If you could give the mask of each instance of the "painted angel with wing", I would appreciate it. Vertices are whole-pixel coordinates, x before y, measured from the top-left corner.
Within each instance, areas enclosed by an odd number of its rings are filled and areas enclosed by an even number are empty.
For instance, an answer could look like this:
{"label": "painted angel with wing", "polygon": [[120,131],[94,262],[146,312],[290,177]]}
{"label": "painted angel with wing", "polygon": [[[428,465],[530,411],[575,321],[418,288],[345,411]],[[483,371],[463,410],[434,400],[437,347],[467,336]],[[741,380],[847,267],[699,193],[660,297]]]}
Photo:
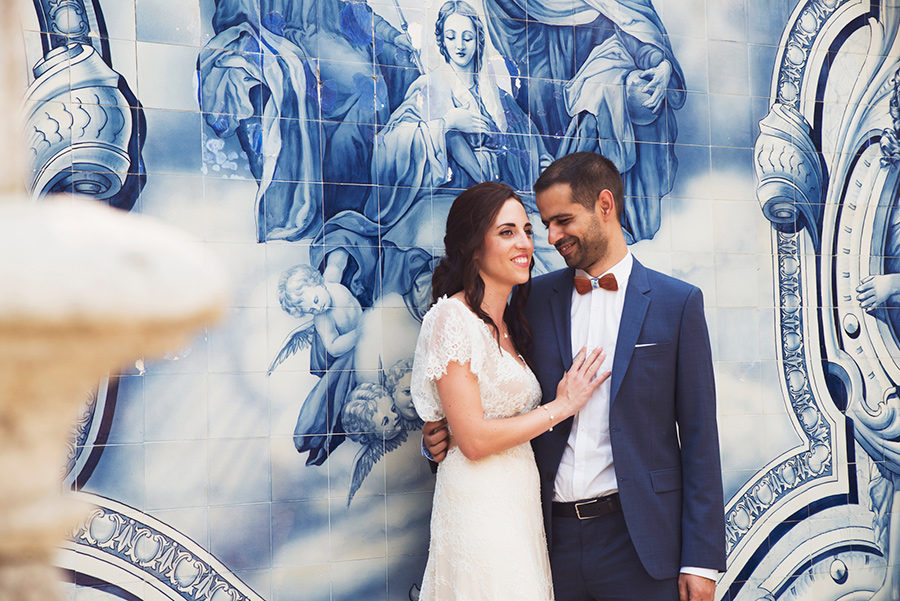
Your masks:
{"label": "painted angel with wing", "polygon": [[321,273],[309,265],[299,264],[285,271],[279,281],[278,290],[279,301],[283,310],[301,320],[299,325],[289,334],[268,370],[269,376],[284,361],[304,348],[310,347],[310,373],[319,376],[320,380],[307,396],[301,407],[294,433],[294,441],[298,452],[309,452],[306,465],[321,465],[333,449],[344,440],[344,431],[340,418],[344,403],[356,383],[353,367],[353,350],[359,338],[359,327],[363,313],[360,304],[348,288],[338,283],[325,281]]}
{"label": "painted angel with wing", "polygon": [[420,430],[424,423],[419,417],[413,404],[411,391],[412,357],[398,361],[384,373],[384,387],[392,398],[395,411],[399,416],[401,428],[405,431],[412,430]]}
{"label": "painted angel with wing", "polygon": [[342,421],[347,437],[362,445],[354,460],[350,487],[348,495],[348,505],[374,466],[386,453],[394,450],[407,440],[407,431],[403,426],[403,419],[395,406],[394,400],[388,389],[379,384],[364,382],[354,389],[343,408]]}
{"label": "painted angel with wing", "polygon": [[316,338],[320,339],[327,353],[336,359],[353,349],[359,337],[358,327],[362,313],[361,306],[349,289],[339,283],[325,281],[321,273],[308,265],[300,264],[284,272],[280,280],[278,289],[279,301],[284,311],[301,319],[301,323],[289,336],[268,369],[268,375],[286,359],[300,350],[311,345]]}

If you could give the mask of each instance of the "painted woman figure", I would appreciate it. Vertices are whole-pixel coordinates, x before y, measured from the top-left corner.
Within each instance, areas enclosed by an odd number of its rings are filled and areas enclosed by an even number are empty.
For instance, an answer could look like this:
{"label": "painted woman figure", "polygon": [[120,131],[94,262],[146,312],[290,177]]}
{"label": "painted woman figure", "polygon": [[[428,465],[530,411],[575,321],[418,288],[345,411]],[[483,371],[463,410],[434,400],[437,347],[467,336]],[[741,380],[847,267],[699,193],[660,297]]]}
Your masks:
{"label": "painted woman figure", "polygon": [[686,98],[684,76],[669,41],[669,36],[650,0],[484,0],[490,36],[495,47],[529,84],[516,89],[517,102],[529,112],[556,158],[580,151],[598,152],[611,159],[623,176],[626,196],[624,223],[628,242],[652,238],[660,226],[660,199],[671,191],[677,167],[674,145],[677,134],[675,111],[683,106]]}
{"label": "painted woman figure", "polygon": [[387,122],[392,109],[400,103],[413,76],[412,48],[405,33],[398,31],[363,2],[339,0],[217,0],[212,25],[216,35],[201,52],[198,62],[201,104],[209,127],[221,138],[237,135],[259,187],[256,200],[258,241],[311,239],[321,234],[322,220],[344,209],[361,209],[368,194],[373,135],[377,125]]}
{"label": "painted woman figure", "polygon": [[459,190],[483,181],[505,181],[515,190],[528,192],[539,173],[541,161],[549,158],[533,124],[509,94],[499,88],[489,69],[483,69],[485,30],[482,22],[472,5],[460,0],[444,2],[434,27],[437,45],[449,68],[420,76],[410,87],[403,102],[377,137],[372,181],[390,183],[391,187],[368,203],[365,214],[387,232],[385,238],[401,246],[434,247],[435,232],[440,231],[450,205]]}
{"label": "painted woman figure", "polygon": [[[854,436],[873,458],[873,476],[868,487],[872,510],[875,514],[874,529],[889,566],[896,566],[900,554],[900,447],[897,433],[900,427],[900,387],[887,390],[875,407],[868,407],[865,403],[849,405],[847,413],[854,418]],[[888,213],[882,253],[883,266],[880,273],[871,274],[862,279],[856,289],[858,302],[863,309],[889,325],[896,343],[900,345],[900,193],[895,189]],[[900,68],[890,79],[892,90],[889,103],[889,112],[892,123],[882,131],[880,164],[883,169],[896,169],[900,160]],[[887,601],[896,599],[900,590],[900,572],[889,569],[882,587],[871,597],[871,601]],[[881,202],[876,198],[870,202]]]}

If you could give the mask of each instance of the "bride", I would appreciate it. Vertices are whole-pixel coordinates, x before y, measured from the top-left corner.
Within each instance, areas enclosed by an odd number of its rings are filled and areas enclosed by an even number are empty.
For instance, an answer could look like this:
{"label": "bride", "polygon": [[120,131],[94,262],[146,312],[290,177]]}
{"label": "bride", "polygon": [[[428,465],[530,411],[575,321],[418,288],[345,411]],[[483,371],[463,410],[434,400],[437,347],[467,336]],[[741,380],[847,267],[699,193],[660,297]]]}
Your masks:
{"label": "bride", "polygon": [[[530,331],[521,314],[530,281],[533,249],[531,226],[521,199],[505,183],[487,182],[470,187],[455,199],[447,216],[444,257],[435,270],[432,283],[434,304],[424,318],[415,352],[411,388],[415,409],[425,422],[446,418],[455,443],[438,468],[432,513],[429,555],[419,601],[550,601],[553,594],[540,502],[538,473],[529,441],[575,413],[584,405],[594,390],[609,377],[609,372],[596,375],[605,356],[599,348],[589,353],[583,348],[558,386],[555,400],[538,407],[542,390],[522,356],[530,343]],[[515,285],[520,291],[508,302]]]}

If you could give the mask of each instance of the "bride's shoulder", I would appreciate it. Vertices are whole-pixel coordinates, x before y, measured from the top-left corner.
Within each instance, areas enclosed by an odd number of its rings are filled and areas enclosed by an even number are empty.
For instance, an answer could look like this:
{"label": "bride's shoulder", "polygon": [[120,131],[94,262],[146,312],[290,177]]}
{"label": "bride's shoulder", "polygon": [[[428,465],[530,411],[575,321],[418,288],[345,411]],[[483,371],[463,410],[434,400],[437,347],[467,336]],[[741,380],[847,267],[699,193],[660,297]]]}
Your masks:
{"label": "bride's shoulder", "polygon": [[470,311],[464,299],[463,293],[460,292],[450,296],[444,295],[438,298],[431,308],[433,310],[437,308],[441,308],[441,310],[452,310],[457,311],[461,310]]}
{"label": "bride's shoulder", "polygon": [[472,313],[461,297],[457,295],[450,296],[444,295],[438,299],[427,312],[423,320],[423,324],[430,322],[443,321],[447,319],[460,320],[465,320],[467,315]]}

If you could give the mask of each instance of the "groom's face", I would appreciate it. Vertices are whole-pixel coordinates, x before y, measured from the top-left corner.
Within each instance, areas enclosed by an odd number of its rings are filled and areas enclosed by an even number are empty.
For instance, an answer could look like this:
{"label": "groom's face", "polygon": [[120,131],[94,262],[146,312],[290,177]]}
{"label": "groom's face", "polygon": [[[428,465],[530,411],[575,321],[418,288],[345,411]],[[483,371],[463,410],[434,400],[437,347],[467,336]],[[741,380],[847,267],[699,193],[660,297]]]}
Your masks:
{"label": "groom's face", "polygon": [[536,200],[542,221],[548,229],[548,242],[555,246],[566,262],[568,266],[582,269],[593,276],[600,275],[592,273],[592,267],[603,260],[607,252],[609,240],[599,213],[602,209],[600,201],[592,208],[588,208],[574,200],[571,188],[568,184],[559,183],[551,186],[537,195]]}

